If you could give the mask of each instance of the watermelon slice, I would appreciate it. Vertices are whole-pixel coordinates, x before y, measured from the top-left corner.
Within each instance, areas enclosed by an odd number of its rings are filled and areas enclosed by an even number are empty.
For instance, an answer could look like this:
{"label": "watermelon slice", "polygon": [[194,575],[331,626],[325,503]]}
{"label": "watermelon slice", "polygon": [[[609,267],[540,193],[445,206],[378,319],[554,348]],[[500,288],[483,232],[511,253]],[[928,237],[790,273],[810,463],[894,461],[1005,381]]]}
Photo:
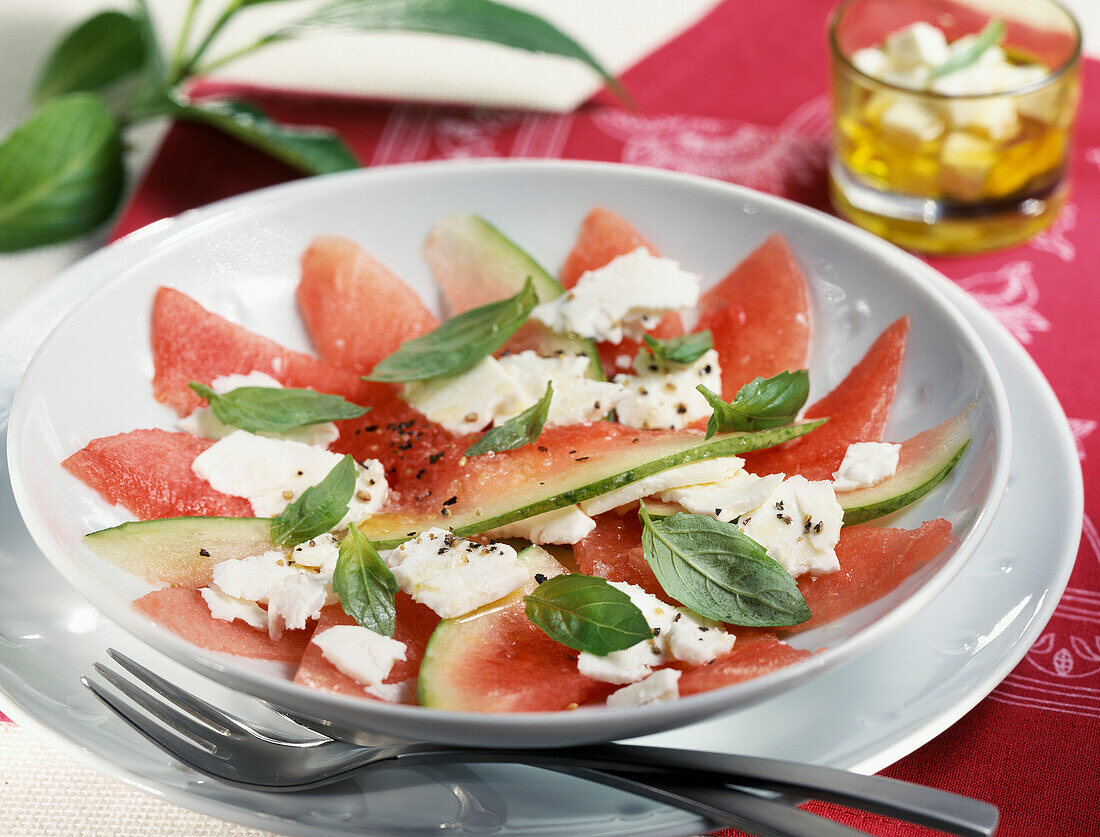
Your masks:
{"label": "watermelon slice", "polygon": [[354,402],[368,405],[371,390],[353,372],[333,367],[308,355],[287,349],[268,339],[255,334],[205,309],[191,298],[173,288],[161,287],[155,296],[152,320],[152,336],[154,367],[153,389],[156,399],[174,409],[180,415],[187,415],[202,403],[200,397],[187,386],[190,381],[195,380],[208,384],[215,378],[232,373],[265,372],[287,387],[304,388],[340,395]]}
{"label": "watermelon slice", "polygon": [[717,284],[706,291],[701,298],[697,330],[711,329],[722,370],[722,396],[730,402],[741,387],[757,377],[771,377],[784,371],[805,368],[810,344],[811,324],[808,289],[803,274],[785,240],[779,235],[772,235]]}
{"label": "watermelon slice", "polygon": [[418,697],[421,705],[445,709],[486,712],[555,711],[582,704],[598,695],[603,698],[609,690],[606,685],[582,676],[577,669],[576,652],[552,639],[527,619],[523,597],[537,586],[533,574],[558,575],[564,570],[548,553],[537,547],[529,547],[519,555],[532,574],[527,586],[466,616],[441,621],[431,636],[420,668]]}
{"label": "watermelon slice", "polygon": [[627,513],[619,514],[616,510],[595,516],[596,526],[591,533],[573,546],[574,558],[581,573],[636,585],[670,603],[675,602],[664,591],[643,554],[641,542],[641,523],[635,509],[631,508]]}
{"label": "watermelon slice", "polygon": [[916,569],[940,553],[951,541],[951,524],[944,519],[934,519],[913,530],[859,526],[844,528],[836,550],[841,570],[835,573],[819,576],[805,575],[799,581],[799,587],[814,616],[793,630],[801,631],[830,622],[880,598],[895,588]]}
{"label": "watermelon slice", "polygon": [[249,516],[253,514],[251,504],[245,499],[218,492],[190,469],[195,457],[214,442],[187,433],[148,429],[132,431],[94,440],[61,463],[67,470],[102,495],[109,503],[121,505],[142,520],[183,516]]}
{"label": "watermelon slice", "polygon": [[[428,641],[440,618],[431,609],[414,601],[407,594],[399,592],[396,598],[396,626],[394,638],[406,645],[406,660],[396,662],[384,683],[395,684],[417,677]],[[379,699],[366,693],[362,684],[341,672],[325,658],[319,647],[311,643],[306,649],[294,678],[300,684],[336,693],[372,699]],[[314,630],[314,636],[336,625],[356,625],[339,604],[324,608]]]}
{"label": "watermelon slice", "polygon": [[237,619],[231,622],[214,618],[199,592],[191,589],[166,587],[152,592],[134,601],[134,607],[152,620],[197,646],[214,651],[284,663],[297,664],[304,654],[312,632],[308,630],[285,631],[279,641],[271,640],[266,631],[254,628]]}
{"label": "watermelon slice", "polygon": [[318,354],[328,363],[366,376],[382,358],[394,352],[404,340],[416,338],[436,328],[440,322],[406,284],[386,267],[353,242],[341,237],[328,236],[315,239],[301,257],[301,277],[297,290],[298,304]]}
{"label": "watermelon slice", "polygon": [[[639,247],[644,247],[654,256],[660,255],[657,249],[625,219],[608,209],[596,206],[583,220],[575,243],[562,266],[560,274],[562,287],[571,289],[585,272],[601,268],[617,257],[631,252]],[[635,340],[625,339],[620,344],[598,343],[597,347],[605,372],[609,378],[625,369],[618,359],[628,356],[632,362],[642,344]],[[679,313],[671,312],[664,316],[655,328],[648,332],[652,336],[663,339],[683,335],[683,329]]]}
{"label": "watermelon slice", "polygon": [[708,665],[693,667],[676,664],[683,672],[679,681],[679,693],[684,696],[741,682],[787,666],[811,656],[811,651],[794,648],[780,640],[773,632],[765,630],[733,627],[737,639],[731,651]]}
{"label": "watermelon slice", "polygon": [[881,334],[861,360],[838,386],[806,411],[805,419],[829,418],[828,422],[809,437],[772,450],[754,452],[745,456],[746,470],[759,475],[776,473],[799,474],[810,480],[828,480],[839,467],[849,444],[862,441],[881,441],[890,405],[894,397],[905,349],[910,318],[904,317],[896,321]]}

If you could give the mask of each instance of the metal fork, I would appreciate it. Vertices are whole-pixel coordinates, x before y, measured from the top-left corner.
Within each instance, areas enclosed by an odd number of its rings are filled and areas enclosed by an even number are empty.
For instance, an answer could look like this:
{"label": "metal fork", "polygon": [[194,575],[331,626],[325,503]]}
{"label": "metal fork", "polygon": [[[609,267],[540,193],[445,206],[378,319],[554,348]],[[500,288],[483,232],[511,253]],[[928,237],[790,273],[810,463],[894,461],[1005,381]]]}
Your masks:
{"label": "metal fork", "polygon": [[613,743],[548,750],[474,749],[419,743],[364,747],[313,735],[296,738],[261,730],[184,690],[113,649],[107,649],[112,659],[160,698],[105,665],[94,663],[94,670],[140,710],[85,676],[81,682],[114,712],[175,759],[203,773],[235,785],[266,791],[298,791],[337,782],[373,765],[505,762],[531,765],[585,778],[650,798],[763,837],[838,837],[863,833],[795,808],[797,800],[782,794],[821,799],[901,819],[966,837],[989,837],[996,830],[997,808],[960,795],[893,780],[792,762],[744,756]]}

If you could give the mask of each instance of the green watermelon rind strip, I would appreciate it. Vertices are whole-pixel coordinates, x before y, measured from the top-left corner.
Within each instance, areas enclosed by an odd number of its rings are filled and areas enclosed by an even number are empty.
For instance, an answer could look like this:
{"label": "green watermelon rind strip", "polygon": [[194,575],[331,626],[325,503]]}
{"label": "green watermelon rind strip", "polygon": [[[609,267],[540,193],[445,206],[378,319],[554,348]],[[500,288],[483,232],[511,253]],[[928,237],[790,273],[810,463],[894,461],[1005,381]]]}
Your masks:
{"label": "green watermelon rind strip", "polygon": [[[808,433],[824,423],[825,419],[748,433],[719,434],[708,441],[677,449],[664,437],[637,446],[637,455],[652,447],[659,447],[667,451],[625,469],[601,473],[600,468],[614,465],[621,460],[609,459],[587,466],[575,466],[568,474],[559,478],[559,482],[584,474],[582,484],[571,488],[554,487],[552,475],[541,473],[530,481],[533,489],[546,488],[545,496],[531,498],[512,508],[496,512],[484,510],[445,516],[437,514],[381,514],[364,521],[359,528],[380,548],[392,548],[409,539],[409,532],[418,532],[433,527],[449,529],[459,536],[478,534],[512,523],[572,505],[612,491],[664,470],[697,461],[738,455],[748,451],[780,444]],[[699,436],[677,440],[677,445],[685,445]],[[518,494],[512,491],[508,496],[514,500]]]}

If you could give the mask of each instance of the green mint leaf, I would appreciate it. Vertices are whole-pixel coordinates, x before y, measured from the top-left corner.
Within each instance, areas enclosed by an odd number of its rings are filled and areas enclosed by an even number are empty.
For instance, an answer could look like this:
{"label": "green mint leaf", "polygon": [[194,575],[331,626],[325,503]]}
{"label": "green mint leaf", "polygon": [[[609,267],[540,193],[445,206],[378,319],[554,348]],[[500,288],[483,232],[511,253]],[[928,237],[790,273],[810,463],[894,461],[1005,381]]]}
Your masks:
{"label": "green mint leaf", "polygon": [[282,433],[300,427],[326,422],[360,417],[370,409],[353,404],[338,396],[306,389],[261,387],[240,387],[221,395],[202,383],[191,381],[189,387],[208,402],[215,417],[221,422],[253,433],[268,432]]}
{"label": "green mint leaf", "polygon": [[371,541],[355,527],[351,526],[346,537],[340,542],[338,559],[335,568],[332,585],[345,612],[360,625],[382,635],[392,637],[395,631],[396,615],[395,599],[398,588],[396,579],[379,555]]}
{"label": "green mint leaf", "polygon": [[696,387],[714,410],[705,429],[707,439],[722,431],[753,431],[777,427],[793,423],[809,395],[809,379],[807,370],[798,370],[793,372],[786,371],[767,379],[758,377],[741,388],[732,402],[727,403],[718,395],[701,384]]}
{"label": "green mint leaf", "polygon": [[36,83],[33,96],[35,102],[41,104],[56,96],[70,92],[99,90],[140,70],[145,63],[145,46],[138,21],[130,15],[116,11],[107,11],[89,18],[73,29],[56,45],[48,58]]}
{"label": "green mint leaf", "polygon": [[402,31],[438,34],[491,42],[517,49],[566,57],[580,61],[594,70],[621,100],[628,103],[629,97],[611,73],[587,50],[548,21],[529,12],[487,0],[382,0],[368,3],[361,0],[331,0],[314,12],[269,36],[269,40],[278,40],[316,27],[341,26],[370,31]]}
{"label": "green mint leaf", "polygon": [[683,364],[690,364],[697,360],[713,347],[712,333],[708,330],[667,339],[658,339],[646,334],[642,337],[649,352],[658,360],[670,363]]}
{"label": "green mint leaf", "polygon": [[359,168],[360,163],[336,132],[326,128],[311,126],[295,126],[278,123],[253,106],[237,100],[217,100],[191,101],[177,95],[172,101],[168,112],[176,118],[210,125],[306,174],[323,174]]}
{"label": "green mint leaf", "polygon": [[25,123],[14,130],[0,146],[0,253],[61,241],[91,230],[109,217],[118,203],[124,183],[122,148],[118,125],[105,104],[97,96],[87,93],[71,93],[50,101]]}
{"label": "green mint leaf", "polygon": [[626,649],[653,636],[653,632],[642,613],[629,597],[602,578],[578,574],[563,574],[549,579],[538,586],[533,593],[524,597],[526,615],[529,620],[554,640],[576,650],[603,656],[615,651]]}
{"label": "green mint leaf", "polygon": [[501,425],[491,429],[465,451],[465,456],[476,456],[492,452],[511,450],[532,443],[538,439],[540,435],[547,418],[553,394],[552,384],[548,381],[545,393],[536,404]]}
{"label": "green mint leaf", "polygon": [[278,516],[272,519],[271,528],[272,541],[278,546],[291,546],[325,533],[340,523],[346,514],[355,489],[357,475],[353,458],[346,454],[337,465],[317,484],[308,488]]}
{"label": "green mint leaf", "polygon": [[768,556],[763,547],[739,531],[736,526],[702,515],[678,513],[661,519],[651,518],[643,502],[639,512],[643,527],[642,538],[643,554],[666,593],[693,610],[709,618],[737,625],[759,627],[796,625],[810,619],[811,613],[792,576],[777,562]]}
{"label": "green mint leaf", "polygon": [[1005,36],[1005,26],[1001,20],[991,20],[982,30],[969,47],[953,56],[943,63],[932,69],[929,75],[929,79],[939,78],[970,66],[976,62],[986,50],[1003,40]]}
{"label": "green mint leaf", "polygon": [[366,379],[374,381],[401,382],[453,376],[468,370],[502,346],[527,319],[538,300],[532,281],[528,277],[522,289],[514,296],[471,309],[443,323],[430,333],[405,342],[393,353],[377,364]]}

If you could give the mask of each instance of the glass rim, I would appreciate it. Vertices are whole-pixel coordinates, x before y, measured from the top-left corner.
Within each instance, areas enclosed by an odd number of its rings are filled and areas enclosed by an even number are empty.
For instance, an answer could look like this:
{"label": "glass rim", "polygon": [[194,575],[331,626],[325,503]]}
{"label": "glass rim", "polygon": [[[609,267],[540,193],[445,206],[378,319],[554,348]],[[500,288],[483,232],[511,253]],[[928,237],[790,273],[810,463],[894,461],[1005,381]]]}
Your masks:
{"label": "glass rim", "polygon": [[837,38],[837,30],[841,17],[850,6],[867,0],[843,0],[829,17],[827,31],[830,51],[834,62],[838,63],[854,74],[879,86],[908,95],[943,101],[970,100],[982,100],[996,97],[1021,95],[1040,90],[1050,85],[1069,72],[1080,63],[1083,47],[1083,36],[1080,23],[1068,8],[1059,0],[1040,0],[1060,10],[1069,22],[1074,40],[1073,49],[1068,58],[1041,78],[1017,87],[988,93],[952,94],[905,86],[869,75],[856,67],[840,48]]}

